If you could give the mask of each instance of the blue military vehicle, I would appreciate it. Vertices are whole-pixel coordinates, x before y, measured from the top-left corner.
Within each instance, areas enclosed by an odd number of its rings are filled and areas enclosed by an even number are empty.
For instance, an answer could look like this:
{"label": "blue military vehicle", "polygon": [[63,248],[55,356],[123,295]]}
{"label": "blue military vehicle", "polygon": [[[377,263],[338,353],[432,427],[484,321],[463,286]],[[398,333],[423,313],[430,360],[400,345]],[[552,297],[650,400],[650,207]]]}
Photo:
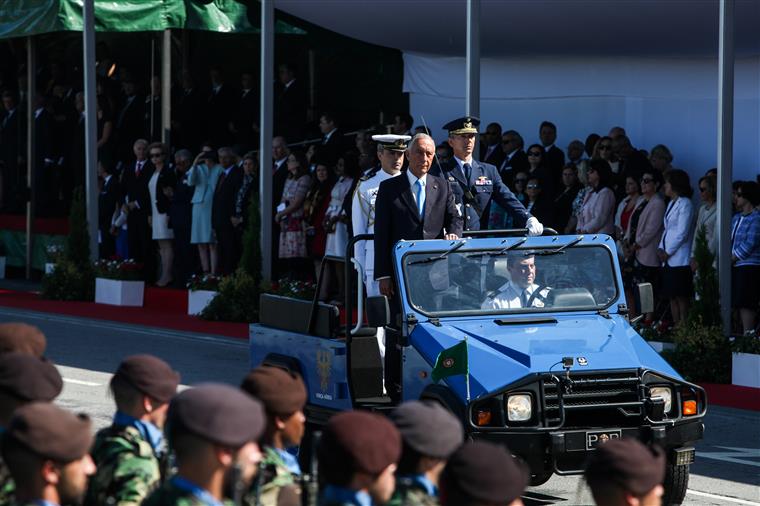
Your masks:
{"label": "blue military vehicle", "polygon": [[[581,474],[586,456],[601,443],[614,438],[633,437],[665,448],[668,460],[665,504],[679,504],[685,495],[695,442],[703,437],[706,399],[704,389],[683,379],[636,331],[630,322],[614,240],[606,235],[525,237],[516,234],[488,237],[479,236],[456,240],[400,241],[392,251],[401,307],[400,325],[385,327],[386,335],[394,332],[401,349],[402,400],[427,399],[440,403],[461,418],[468,437],[503,443],[530,467],[533,486],[543,483],[553,475]],[[366,307],[371,326],[362,325],[363,301],[358,297],[358,323],[354,325],[352,299],[347,297],[345,327],[340,326],[338,307],[263,294],[261,302],[261,323],[250,327],[250,364],[267,363],[295,370],[303,376],[309,392],[306,414],[310,428],[319,427],[335,412],[352,409],[389,410],[394,404],[384,391],[376,328],[388,324],[384,297],[367,301]],[[465,341],[468,375],[450,375],[435,383],[432,378],[438,355]],[[638,286],[639,313],[651,309],[651,285]],[[515,286],[528,280],[530,296],[515,292]],[[451,358],[444,360],[443,367],[462,367]]]}

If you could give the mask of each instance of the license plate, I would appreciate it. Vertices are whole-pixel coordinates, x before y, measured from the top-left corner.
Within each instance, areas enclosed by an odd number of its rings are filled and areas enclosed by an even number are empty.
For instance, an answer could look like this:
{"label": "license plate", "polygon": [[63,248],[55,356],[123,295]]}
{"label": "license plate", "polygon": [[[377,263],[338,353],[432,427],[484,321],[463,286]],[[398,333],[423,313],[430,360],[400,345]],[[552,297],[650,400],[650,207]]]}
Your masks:
{"label": "license plate", "polygon": [[605,431],[594,431],[586,432],[586,449],[589,450],[595,449],[597,446],[613,439],[619,439],[621,436],[621,430],[607,430]]}

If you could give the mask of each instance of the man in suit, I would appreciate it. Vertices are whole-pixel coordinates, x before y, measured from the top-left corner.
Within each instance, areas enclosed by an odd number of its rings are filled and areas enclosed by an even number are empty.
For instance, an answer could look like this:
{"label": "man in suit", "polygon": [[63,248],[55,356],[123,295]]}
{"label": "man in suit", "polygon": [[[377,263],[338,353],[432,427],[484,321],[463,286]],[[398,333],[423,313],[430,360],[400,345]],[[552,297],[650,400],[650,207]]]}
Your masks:
{"label": "man in suit", "polygon": [[489,217],[491,201],[494,200],[500,205],[514,218],[515,226],[528,228],[531,235],[540,235],[543,231],[543,227],[537,219],[531,216],[522,204],[506,186],[494,166],[474,160],[472,156],[475,144],[475,138],[478,131],[479,119],[474,117],[462,117],[448,123],[442,127],[450,132],[448,141],[454,152],[453,160],[441,167],[441,176],[451,184],[456,204],[463,217],[464,231],[486,229]]}
{"label": "man in suit", "polygon": [[499,167],[504,160],[505,154],[500,144],[502,136],[502,126],[498,123],[490,123],[487,127],[485,132],[482,136],[483,138],[480,147],[479,161]]}
{"label": "man in suit", "polygon": [[228,85],[225,82],[221,67],[217,66],[213,66],[210,71],[211,88],[207,97],[207,120],[206,125],[208,129],[208,136],[214,145],[219,146],[225,146],[231,144],[232,140],[232,133],[230,129],[230,123],[235,114],[233,112],[236,101],[236,92]]}
{"label": "man in suit", "polygon": [[18,105],[17,97],[10,90],[2,93],[3,112],[2,119],[0,119],[0,163],[2,163],[2,176],[0,184],[2,207],[13,210],[21,208],[20,189],[26,187],[25,181],[20,172],[21,166],[19,162],[25,152],[25,130],[23,122],[23,113]]}
{"label": "man in suit", "polygon": [[197,249],[191,245],[192,205],[191,201],[196,187],[187,185],[187,173],[192,164],[193,158],[190,150],[182,149],[175,153],[175,167],[176,184],[171,193],[171,203],[169,209],[169,220],[174,233],[174,279],[179,287],[184,287],[187,280],[197,267]]}
{"label": "man in suit", "polygon": [[113,217],[117,205],[121,199],[118,179],[113,174],[114,170],[112,161],[109,156],[104,156],[99,160],[98,169],[98,174],[102,181],[98,202],[99,247],[99,258],[104,259],[109,259],[115,255],[115,237],[111,234]]}
{"label": "man in suit", "polygon": [[286,63],[281,63],[278,68],[278,78],[279,82],[275,90],[274,119],[274,134],[292,139],[300,139],[306,120],[307,106],[307,91],[301,80],[297,79],[296,71],[293,65]]}
{"label": "man in suit", "polygon": [[148,142],[144,139],[137,139],[133,145],[134,161],[123,165],[122,172],[122,186],[124,193],[124,206],[127,212],[127,232],[129,256],[145,266],[143,272],[147,281],[151,281],[154,275],[153,264],[151,227],[148,222],[148,217],[152,215],[151,201],[148,184],[154,170],[153,166],[147,159],[147,152]]}
{"label": "man in suit", "polygon": [[561,149],[557,148],[555,144],[557,136],[557,130],[556,125],[548,121],[543,121],[540,126],[539,133],[540,140],[545,151],[545,155],[543,159],[543,165],[549,172],[554,182],[559,182],[561,179],[561,172],[565,164],[565,156]]}
{"label": "man in suit", "polygon": [[235,205],[237,193],[242,183],[243,175],[242,170],[235,164],[235,152],[230,147],[223,147],[218,150],[220,163],[224,169],[218,180],[214,193],[212,208],[212,227],[216,236],[220,265],[220,274],[225,275],[231,274],[235,271],[239,259],[236,254],[234,227],[230,219],[235,215]]}
{"label": "man in suit", "polygon": [[145,98],[137,94],[137,87],[134,79],[128,74],[122,84],[122,88],[124,95],[124,102],[116,117],[116,121],[115,125],[117,145],[117,155],[119,160],[128,160],[132,155],[134,141],[144,136],[144,126]]}
{"label": "man in suit", "polygon": [[343,154],[346,148],[343,132],[339,130],[337,121],[335,117],[332,113],[326,112],[320,117],[319,128],[323,135],[321,144],[318,148],[319,159],[332,167]]}
{"label": "man in suit", "polygon": [[200,147],[202,129],[200,124],[203,107],[203,97],[194,82],[191,73],[187,70],[182,73],[180,89],[173,91],[172,95],[174,102],[172,114],[174,118],[172,122],[172,141],[176,147],[188,149],[194,153]]}
{"label": "man in suit", "polygon": [[246,152],[253,148],[258,144],[255,133],[258,132],[259,98],[254,89],[254,74],[249,71],[244,71],[241,76],[241,89],[239,95],[237,107],[235,111],[235,115],[231,125],[235,138],[236,147],[242,152]]}
{"label": "man in suit", "polygon": [[410,131],[413,125],[413,119],[411,115],[407,113],[400,113],[395,116],[394,121],[392,128],[393,134],[400,135],[404,135],[411,136],[414,134]]}
{"label": "man in suit", "polygon": [[53,214],[56,207],[59,185],[59,169],[56,163],[57,156],[54,150],[53,125],[53,118],[47,108],[47,100],[40,90],[36,97],[36,107],[33,120],[35,139],[35,150],[34,165],[36,192],[35,212],[39,216],[48,216]]}
{"label": "man in suit", "polygon": [[530,165],[526,154],[524,150],[524,141],[521,135],[515,130],[508,130],[502,136],[502,150],[505,156],[501,164],[497,166],[503,181],[509,188],[513,188],[514,175],[522,171],[529,171]]}

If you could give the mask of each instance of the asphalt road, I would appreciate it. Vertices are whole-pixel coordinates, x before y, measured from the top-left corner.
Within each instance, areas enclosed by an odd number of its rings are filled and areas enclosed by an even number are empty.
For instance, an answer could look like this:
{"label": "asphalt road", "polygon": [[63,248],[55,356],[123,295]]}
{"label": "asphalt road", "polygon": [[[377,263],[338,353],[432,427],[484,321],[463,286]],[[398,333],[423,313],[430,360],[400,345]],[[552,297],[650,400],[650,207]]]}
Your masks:
{"label": "asphalt road", "polygon": [[[247,343],[240,340],[173,331],[4,308],[0,308],[0,321],[24,321],[41,327],[48,339],[48,355],[59,367],[64,380],[64,390],[58,400],[59,404],[71,410],[88,412],[98,427],[107,425],[113,412],[113,403],[106,393],[110,376],[124,356],[136,353],[151,353],[168,361],[182,376],[181,382],[185,386],[211,381],[238,384],[248,369]],[[697,460],[692,467],[689,488],[685,505],[760,505],[760,413],[711,406],[705,421],[707,437],[697,445]],[[530,489],[524,499],[526,505],[552,504],[573,505],[593,504],[590,494],[580,478],[555,476],[542,486]]]}

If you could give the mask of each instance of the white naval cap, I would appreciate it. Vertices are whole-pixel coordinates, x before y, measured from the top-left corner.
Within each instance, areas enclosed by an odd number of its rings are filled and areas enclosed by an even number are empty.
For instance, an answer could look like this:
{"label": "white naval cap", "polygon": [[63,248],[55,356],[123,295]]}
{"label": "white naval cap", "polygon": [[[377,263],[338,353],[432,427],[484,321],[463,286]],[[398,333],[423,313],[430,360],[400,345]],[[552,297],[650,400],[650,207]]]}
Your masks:
{"label": "white naval cap", "polygon": [[407,135],[384,134],[382,135],[373,135],[372,139],[382,146],[385,149],[393,151],[406,151],[408,143],[412,137]]}

